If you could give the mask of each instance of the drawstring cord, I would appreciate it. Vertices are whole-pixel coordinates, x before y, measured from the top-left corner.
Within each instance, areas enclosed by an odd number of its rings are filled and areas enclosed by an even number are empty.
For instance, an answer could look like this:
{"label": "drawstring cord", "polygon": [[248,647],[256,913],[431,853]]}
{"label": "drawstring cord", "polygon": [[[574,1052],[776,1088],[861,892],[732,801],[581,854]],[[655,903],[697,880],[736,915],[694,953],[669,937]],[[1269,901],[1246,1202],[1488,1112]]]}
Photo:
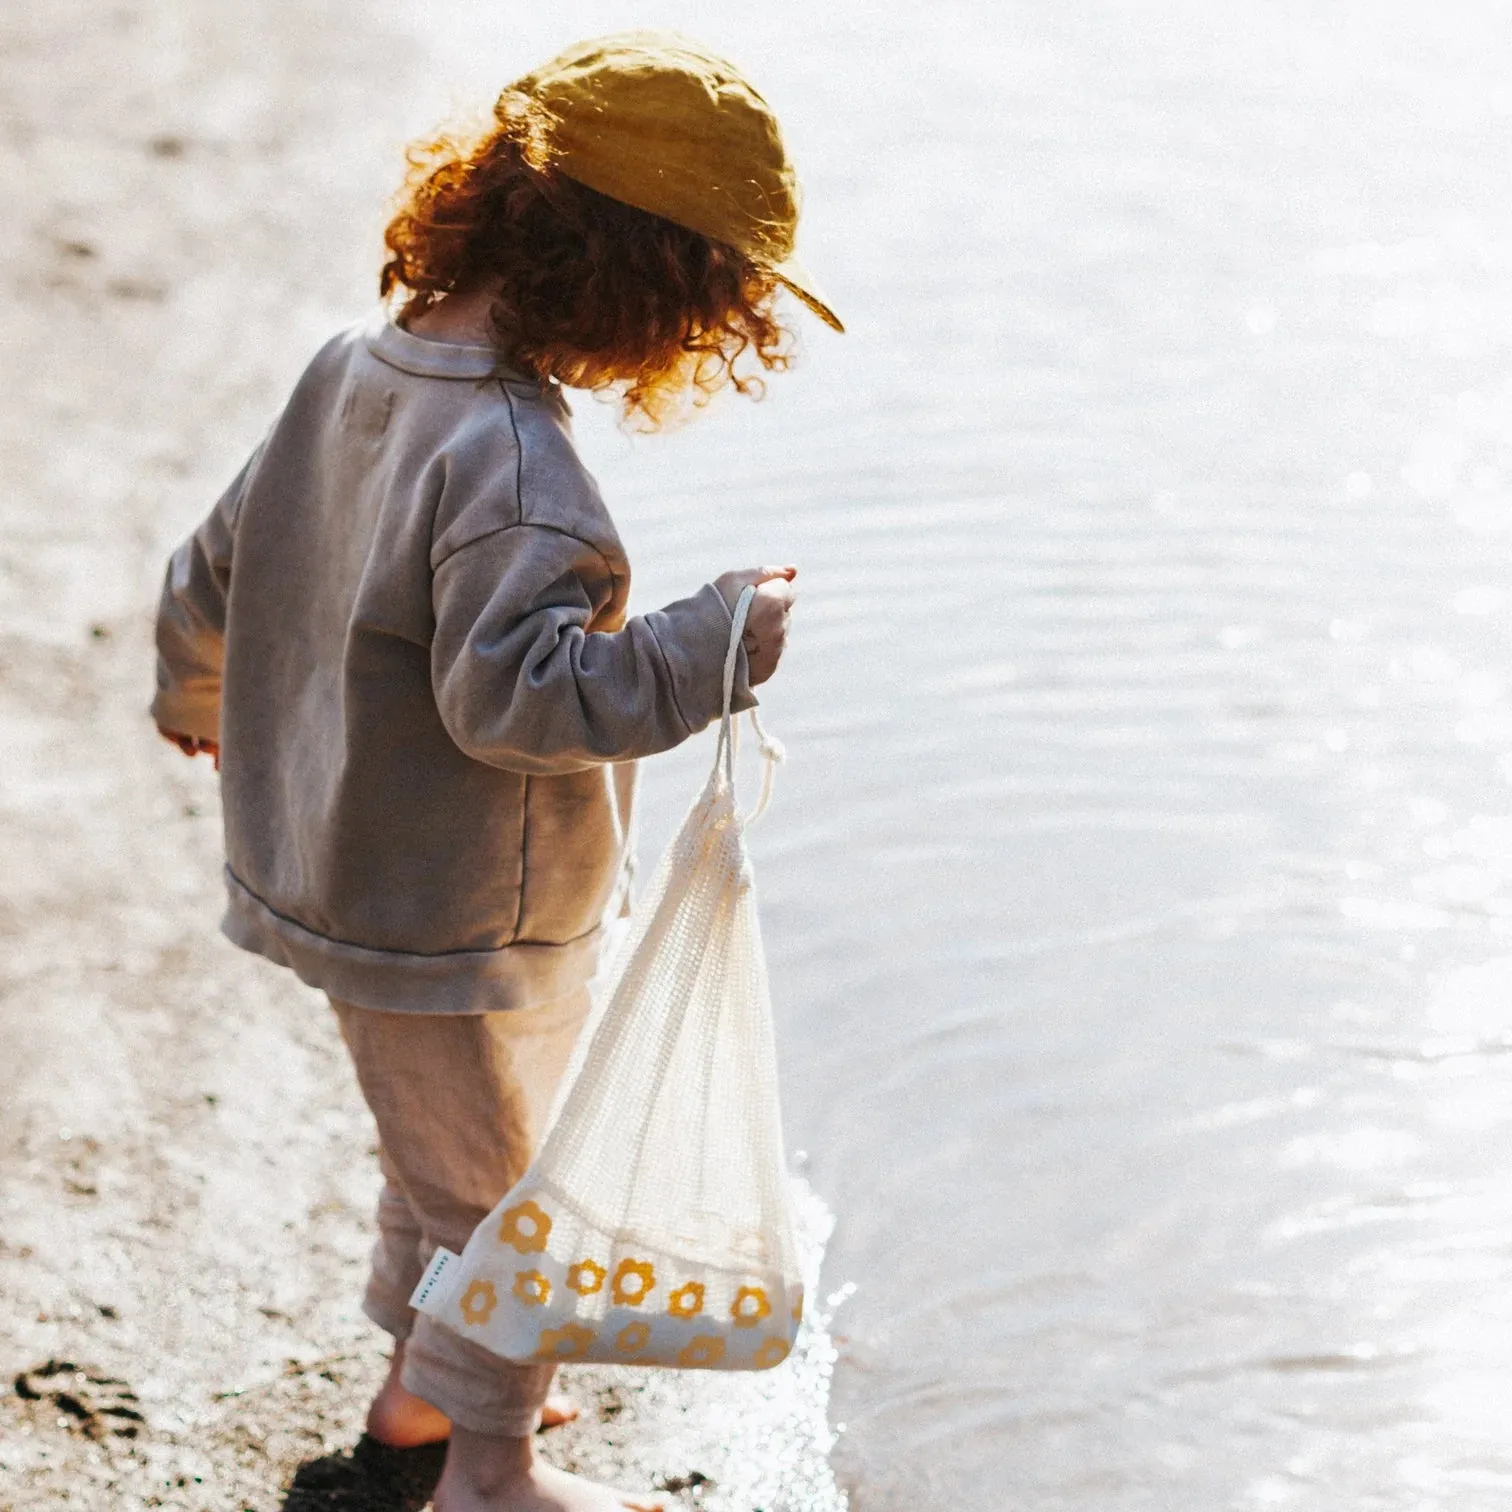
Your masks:
{"label": "drawstring cord", "polygon": [[[738,741],[738,727],[731,714],[737,656],[750,606],[755,594],[755,585],[748,585],[742,591],[732,612],[732,628],[724,669],[721,727],[715,755],[716,772],[722,761],[726,781],[733,794],[735,758]],[[758,742],[758,748],[764,763],[762,787],[756,805],[742,821],[747,824],[754,822],[765,810],[771,798],[777,765],[785,760],[785,750],[781,743],[766,731],[753,708],[747,711]]]}

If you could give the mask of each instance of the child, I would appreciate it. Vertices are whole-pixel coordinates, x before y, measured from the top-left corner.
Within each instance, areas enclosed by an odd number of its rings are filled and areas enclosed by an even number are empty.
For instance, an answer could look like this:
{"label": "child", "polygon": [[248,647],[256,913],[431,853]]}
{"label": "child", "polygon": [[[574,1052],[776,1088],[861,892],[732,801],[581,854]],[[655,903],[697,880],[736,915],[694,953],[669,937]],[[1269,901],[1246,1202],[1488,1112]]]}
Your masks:
{"label": "child", "polygon": [[736,673],[737,708],[775,671],[785,642],[795,568],[732,572],[658,611],[626,620],[629,571],[610,517],[572,446],[562,385],[620,392],[627,417],[652,426],[730,382],[743,393],[757,386],[733,367],[748,352],[767,370],[784,367],[786,333],[771,309],[782,285],[840,329],[792,255],[796,185],[767,105],[728,63],[667,34],[636,33],[580,45],[503,92],[489,133],[472,143],[441,140],[411,154],[413,171],[388,233],[381,288],[394,312],[338,335],[315,356],[270,432],[206,521],[172,558],[160,610],[156,723],[184,751],[214,754],[222,773],[229,937],[328,993],[379,1131],[384,1182],[365,1312],[397,1340],[389,1377],[369,1411],[369,1433],[392,1446],[450,1439],[437,1512],[586,1512],[645,1505],[535,1462],[530,1441],[546,1405],[552,1367],[503,1361],[409,1309],[408,1298],[437,1244],[456,1250],[524,1169],[586,1008],[606,919],[624,912],[634,759],[675,746],[717,716],[732,604],[745,584],[758,584]]}

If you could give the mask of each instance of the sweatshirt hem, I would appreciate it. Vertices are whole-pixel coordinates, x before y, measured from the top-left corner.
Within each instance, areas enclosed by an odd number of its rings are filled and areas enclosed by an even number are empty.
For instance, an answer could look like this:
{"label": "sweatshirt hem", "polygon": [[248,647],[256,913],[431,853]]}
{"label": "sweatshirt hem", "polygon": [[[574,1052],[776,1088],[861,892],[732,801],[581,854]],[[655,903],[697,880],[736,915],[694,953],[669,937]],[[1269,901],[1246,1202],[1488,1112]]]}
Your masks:
{"label": "sweatshirt hem", "polygon": [[301,981],[343,1002],[379,1011],[407,1013],[476,1014],[530,1007],[565,996],[589,982],[598,964],[601,927],[563,944],[521,943],[494,948],[429,954],[373,949],[331,939],[273,911],[226,868],[227,903],[220,930],[234,945],[294,971]]}

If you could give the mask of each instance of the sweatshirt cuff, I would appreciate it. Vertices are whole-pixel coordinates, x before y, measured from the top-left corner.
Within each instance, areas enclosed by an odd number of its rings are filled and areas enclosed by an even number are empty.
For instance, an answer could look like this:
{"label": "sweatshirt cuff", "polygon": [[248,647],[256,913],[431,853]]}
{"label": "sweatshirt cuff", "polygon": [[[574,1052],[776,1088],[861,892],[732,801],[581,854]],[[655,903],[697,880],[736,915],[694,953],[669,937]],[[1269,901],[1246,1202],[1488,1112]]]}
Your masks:
{"label": "sweatshirt cuff", "polygon": [[[721,715],[724,661],[734,620],[719,590],[710,582],[693,595],[644,616],[668,666],[676,706],[690,734],[698,732]],[[747,656],[743,647],[737,650],[731,711],[739,712],[756,706],[757,701],[750,690]]]}

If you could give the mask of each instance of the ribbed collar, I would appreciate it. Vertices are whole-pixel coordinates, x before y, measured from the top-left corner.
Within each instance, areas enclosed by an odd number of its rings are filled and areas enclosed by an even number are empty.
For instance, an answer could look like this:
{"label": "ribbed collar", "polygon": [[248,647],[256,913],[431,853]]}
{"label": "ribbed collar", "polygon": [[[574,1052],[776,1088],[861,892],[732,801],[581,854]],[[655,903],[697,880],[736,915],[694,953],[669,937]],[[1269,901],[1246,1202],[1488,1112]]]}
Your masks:
{"label": "ribbed collar", "polygon": [[426,377],[479,380],[498,373],[514,382],[528,385],[533,391],[539,388],[534,381],[512,372],[502,372],[497,368],[497,352],[490,346],[443,342],[420,337],[397,326],[383,309],[378,309],[364,329],[364,340],[369,350],[381,360],[403,371]]}

